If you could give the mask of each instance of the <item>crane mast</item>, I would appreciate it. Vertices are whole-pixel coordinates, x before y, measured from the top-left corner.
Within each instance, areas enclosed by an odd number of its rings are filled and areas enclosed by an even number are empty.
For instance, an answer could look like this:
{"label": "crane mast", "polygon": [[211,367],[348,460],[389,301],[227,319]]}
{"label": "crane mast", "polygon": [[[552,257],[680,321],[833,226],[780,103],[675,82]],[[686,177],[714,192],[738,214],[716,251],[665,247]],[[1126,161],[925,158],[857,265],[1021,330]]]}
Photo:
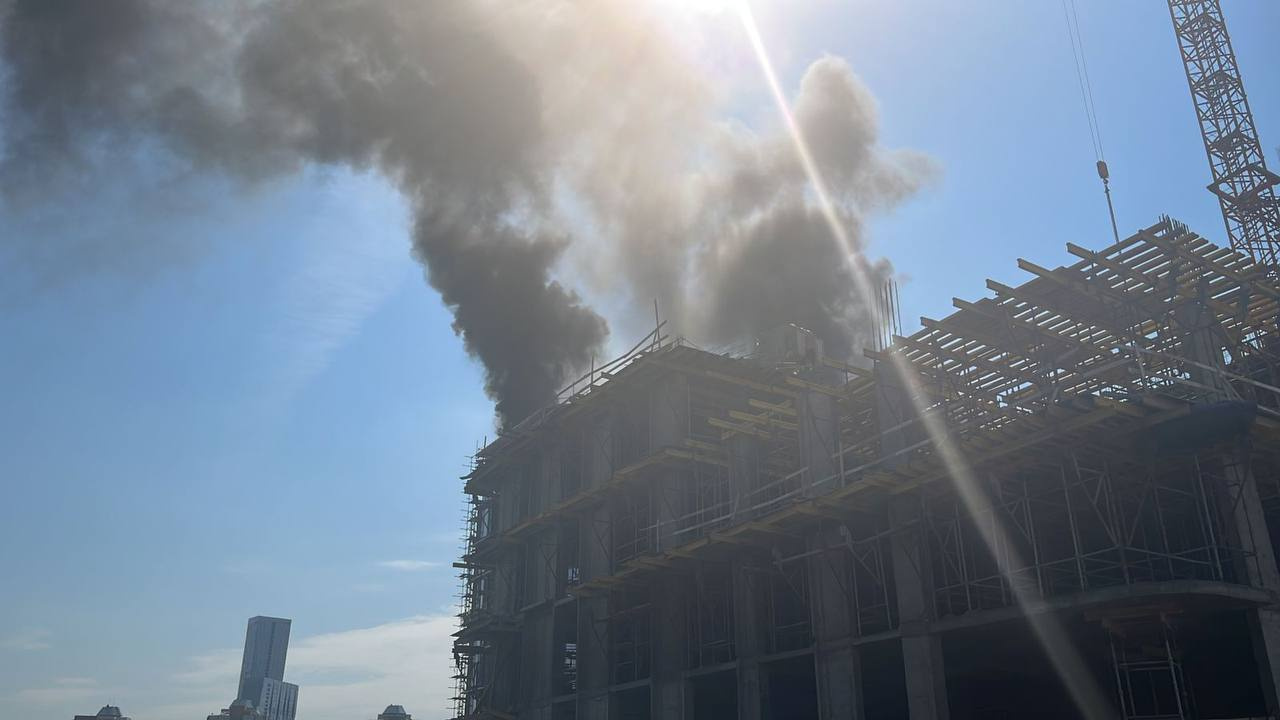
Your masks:
{"label": "crane mast", "polygon": [[1218,197],[1231,247],[1252,256],[1255,261],[1277,271],[1280,240],[1280,204],[1274,191],[1280,177],[1268,170],[1221,8],[1219,0],[1167,0],[1213,179],[1208,189]]}

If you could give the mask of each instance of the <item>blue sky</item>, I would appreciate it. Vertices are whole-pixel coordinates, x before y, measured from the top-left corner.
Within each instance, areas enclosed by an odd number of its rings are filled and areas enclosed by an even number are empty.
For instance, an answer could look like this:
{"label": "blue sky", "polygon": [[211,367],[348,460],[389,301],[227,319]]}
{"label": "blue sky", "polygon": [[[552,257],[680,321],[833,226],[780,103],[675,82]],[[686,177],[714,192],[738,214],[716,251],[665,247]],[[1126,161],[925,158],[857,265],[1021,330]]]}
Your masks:
{"label": "blue sky", "polygon": [[[0,216],[0,237],[35,236],[50,253],[67,253],[66,272],[37,279],[18,261],[0,268],[19,293],[0,293],[0,375],[7,389],[0,410],[0,473],[7,495],[0,512],[0,716],[58,717],[90,712],[111,699],[139,720],[203,716],[231,699],[246,617],[264,613],[295,618],[289,678],[301,684],[305,720],[368,716],[395,701],[421,717],[442,716],[448,625],[461,503],[458,474],[493,420],[480,375],[450,330],[450,317],[408,253],[405,207],[378,177],[328,170],[314,170],[246,192],[207,178],[191,178],[200,205],[156,203],[157,188],[144,180],[108,184],[40,215]],[[798,10],[762,9],[762,29],[790,91],[809,62],[827,52],[846,57],[880,102],[883,144],[927,152],[943,170],[931,188],[870,228],[871,253],[889,258],[902,277],[903,318],[948,315],[952,298],[983,295],[985,277],[1017,282],[1017,256],[1048,266],[1067,262],[1066,241],[1098,248],[1111,240],[1059,1],[821,0]],[[1169,213],[1216,241],[1222,228],[1165,5],[1158,0],[1077,0],[1122,233]],[[1262,0],[1223,0],[1268,160],[1280,166],[1280,50],[1274,42],[1280,5]],[[757,124],[773,121],[768,96],[758,76],[725,78],[736,91],[731,111]]]}

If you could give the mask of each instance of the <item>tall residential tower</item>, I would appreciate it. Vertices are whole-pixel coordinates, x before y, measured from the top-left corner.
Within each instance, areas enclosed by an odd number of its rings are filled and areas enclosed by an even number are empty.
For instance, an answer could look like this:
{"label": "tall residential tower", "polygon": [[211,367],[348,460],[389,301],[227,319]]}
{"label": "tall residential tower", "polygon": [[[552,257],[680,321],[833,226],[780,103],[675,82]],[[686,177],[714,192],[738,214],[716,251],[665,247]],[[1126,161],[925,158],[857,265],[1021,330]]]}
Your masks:
{"label": "tall residential tower", "polygon": [[296,713],[298,686],[283,681],[291,623],[289,619],[257,616],[249,619],[248,623],[237,698],[230,708],[210,718],[248,717],[265,720],[294,720]]}
{"label": "tall residential tower", "polygon": [[256,702],[260,699],[264,682],[268,678],[282,682],[287,654],[291,620],[256,615],[248,621],[237,699],[247,699]]}

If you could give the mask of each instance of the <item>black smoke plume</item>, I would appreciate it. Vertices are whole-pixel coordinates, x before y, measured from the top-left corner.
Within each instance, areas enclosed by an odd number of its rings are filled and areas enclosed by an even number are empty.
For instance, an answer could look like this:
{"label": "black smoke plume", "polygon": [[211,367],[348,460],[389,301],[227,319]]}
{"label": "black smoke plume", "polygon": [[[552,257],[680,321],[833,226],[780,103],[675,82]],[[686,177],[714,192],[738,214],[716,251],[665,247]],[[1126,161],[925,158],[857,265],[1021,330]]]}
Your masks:
{"label": "black smoke plume", "polygon": [[[878,278],[892,269],[862,256],[862,217],[910,197],[932,170],[921,155],[879,147],[875,102],[845,62],[826,57],[810,66],[795,98],[795,114],[836,202],[831,212],[820,213],[791,139],[784,131],[760,134],[719,117],[714,79],[685,53],[647,3],[612,0],[0,0],[0,65],[4,92],[0,190],[10,206],[39,202],[68,180],[110,174],[113,159],[133,148],[158,149],[197,172],[211,172],[252,185],[317,165],[379,171],[403,193],[414,213],[413,253],[454,315],[454,329],[484,368],[501,424],[509,425],[553,400],[556,387],[599,352],[608,334],[605,320],[553,275],[562,263],[576,274],[589,297],[659,303],[677,331],[718,342],[739,339],[791,320],[809,326],[839,352],[852,352],[870,328],[870,315],[859,306],[850,268],[857,263]],[[837,216],[856,246],[834,244],[825,217]]]}
{"label": "black smoke plume", "polygon": [[292,172],[309,163],[378,169],[402,189],[416,210],[414,254],[426,263],[428,279],[454,313],[454,328],[487,371],[487,388],[505,425],[552,401],[559,383],[604,343],[605,322],[550,276],[565,243],[513,220],[526,208],[543,202],[544,169],[540,166],[541,114],[535,80],[522,64],[496,43],[470,2],[307,0],[175,3],[159,0],[16,0],[4,16],[3,58],[10,77],[11,124],[6,127],[2,176],[9,197],[82,170],[93,144],[157,138],[192,164],[253,181]]}

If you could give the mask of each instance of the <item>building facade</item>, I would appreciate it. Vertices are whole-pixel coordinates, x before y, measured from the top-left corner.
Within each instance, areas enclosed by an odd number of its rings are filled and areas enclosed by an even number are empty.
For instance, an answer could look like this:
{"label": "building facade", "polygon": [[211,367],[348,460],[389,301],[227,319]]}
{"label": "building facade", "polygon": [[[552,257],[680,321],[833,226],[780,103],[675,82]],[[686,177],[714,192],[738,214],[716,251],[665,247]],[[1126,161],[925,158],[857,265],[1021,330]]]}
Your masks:
{"label": "building facade", "polygon": [[262,691],[258,701],[256,707],[265,720],[295,720],[298,692],[298,685],[271,678],[265,678],[262,684]]}
{"label": "building facade", "polygon": [[282,681],[286,662],[291,621],[287,619],[257,616],[248,620],[237,698],[250,700],[256,703],[262,698],[264,680],[269,679]]}
{"label": "building facade", "polygon": [[209,720],[295,720],[299,687],[283,681],[291,623],[290,619],[256,616],[248,620],[237,697],[230,707],[217,714],[208,716]]}
{"label": "building facade", "polygon": [[377,716],[377,720],[412,720],[412,716],[408,714],[403,706],[397,705],[388,705],[384,711]]}
{"label": "building facade", "polygon": [[1019,260],[1031,279],[1015,287],[988,280],[989,298],[955,301],[958,311],[910,336],[868,340],[868,368],[830,360],[802,341],[769,356],[728,357],[662,338],[661,326],[637,349],[576,382],[557,405],[531,417],[481,450],[467,478],[469,540],[462,560],[462,625],[455,644],[457,718],[518,717],[525,719],[763,718],[1220,718],[1280,717],[1280,576],[1272,539],[1280,536],[1280,288],[1250,258],[1216,247],[1168,219],[1098,252],[1069,245],[1078,262],[1054,270]]}

